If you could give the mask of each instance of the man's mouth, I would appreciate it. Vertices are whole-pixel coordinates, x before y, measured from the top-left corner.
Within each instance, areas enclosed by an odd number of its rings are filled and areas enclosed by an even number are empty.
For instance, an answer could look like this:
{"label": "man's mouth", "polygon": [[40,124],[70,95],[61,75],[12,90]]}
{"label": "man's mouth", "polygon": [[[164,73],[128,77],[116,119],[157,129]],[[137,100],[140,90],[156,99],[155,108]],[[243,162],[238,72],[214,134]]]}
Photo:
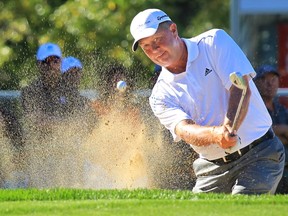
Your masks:
{"label": "man's mouth", "polygon": [[156,57],[156,59],[161,59],[163,56],[165,52],[166,51],[162,52],[161,54]]}

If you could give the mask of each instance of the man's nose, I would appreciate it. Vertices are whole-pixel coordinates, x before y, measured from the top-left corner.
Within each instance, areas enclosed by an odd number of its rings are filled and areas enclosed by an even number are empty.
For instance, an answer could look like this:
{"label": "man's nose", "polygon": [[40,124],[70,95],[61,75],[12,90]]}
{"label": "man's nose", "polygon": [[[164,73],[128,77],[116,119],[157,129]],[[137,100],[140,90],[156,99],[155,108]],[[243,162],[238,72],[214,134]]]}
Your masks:
{"label": "man's nose", "polygon": [[266,83],[266,85],[270,85],[269,86],[273,85],[273,81],[271,80],[267,80]]}
{"label": "man's nose", "polygon": [[152,50],[154,51],[158,51],[156,50],[160,47],[155,43],[152,44]]}

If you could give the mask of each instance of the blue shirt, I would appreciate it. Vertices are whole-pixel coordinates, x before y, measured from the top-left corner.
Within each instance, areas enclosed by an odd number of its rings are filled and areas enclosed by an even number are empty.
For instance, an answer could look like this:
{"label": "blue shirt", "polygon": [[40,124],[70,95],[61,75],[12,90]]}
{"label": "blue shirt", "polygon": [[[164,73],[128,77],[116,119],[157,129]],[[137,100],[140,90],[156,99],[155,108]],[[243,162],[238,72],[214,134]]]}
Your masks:
{"label": "blue shirt", "polygon": [[[288,110],[284,105],[280,104],[279,99],[277,96],[275,99],[274,97],[273,104],[274,108],[274,112],[268,109],[268,111],[272,119],[273,125],[284,124],[288,125]],[[286,164],[288,163],[288,146],[286,145],[284,145],[285,148]]]}

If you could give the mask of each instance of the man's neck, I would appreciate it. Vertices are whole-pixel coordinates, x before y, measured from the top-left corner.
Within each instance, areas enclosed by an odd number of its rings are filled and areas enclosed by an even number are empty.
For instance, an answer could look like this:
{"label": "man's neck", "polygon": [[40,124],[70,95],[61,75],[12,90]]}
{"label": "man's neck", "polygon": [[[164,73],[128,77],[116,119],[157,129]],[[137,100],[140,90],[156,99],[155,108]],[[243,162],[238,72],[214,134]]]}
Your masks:
{"label": "man's neck", "polygon": [[175,64],[173,64],[167,67],[168,70],[173,73],[178,74],[186,71],[187,60],[188,58],[188,53],[187,48],[184,41],[180,39],[181,41],[179,47],[180,45],[180,51],[181,55],[178,61],[175,62]]}

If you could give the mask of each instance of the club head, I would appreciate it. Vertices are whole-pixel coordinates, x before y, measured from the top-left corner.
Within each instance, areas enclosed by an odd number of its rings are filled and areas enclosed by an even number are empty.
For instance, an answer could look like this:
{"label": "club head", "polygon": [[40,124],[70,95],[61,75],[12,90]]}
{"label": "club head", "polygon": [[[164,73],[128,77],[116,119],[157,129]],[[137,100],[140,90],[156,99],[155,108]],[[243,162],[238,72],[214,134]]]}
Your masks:
{"label": "club head", "polygon": [[230,74],[230,80],[234,86],[235,86],[240,89],[244,89],[243,90],[247,88],[246,82],[245,82],[241,73],[239,72],[234,72]]}

